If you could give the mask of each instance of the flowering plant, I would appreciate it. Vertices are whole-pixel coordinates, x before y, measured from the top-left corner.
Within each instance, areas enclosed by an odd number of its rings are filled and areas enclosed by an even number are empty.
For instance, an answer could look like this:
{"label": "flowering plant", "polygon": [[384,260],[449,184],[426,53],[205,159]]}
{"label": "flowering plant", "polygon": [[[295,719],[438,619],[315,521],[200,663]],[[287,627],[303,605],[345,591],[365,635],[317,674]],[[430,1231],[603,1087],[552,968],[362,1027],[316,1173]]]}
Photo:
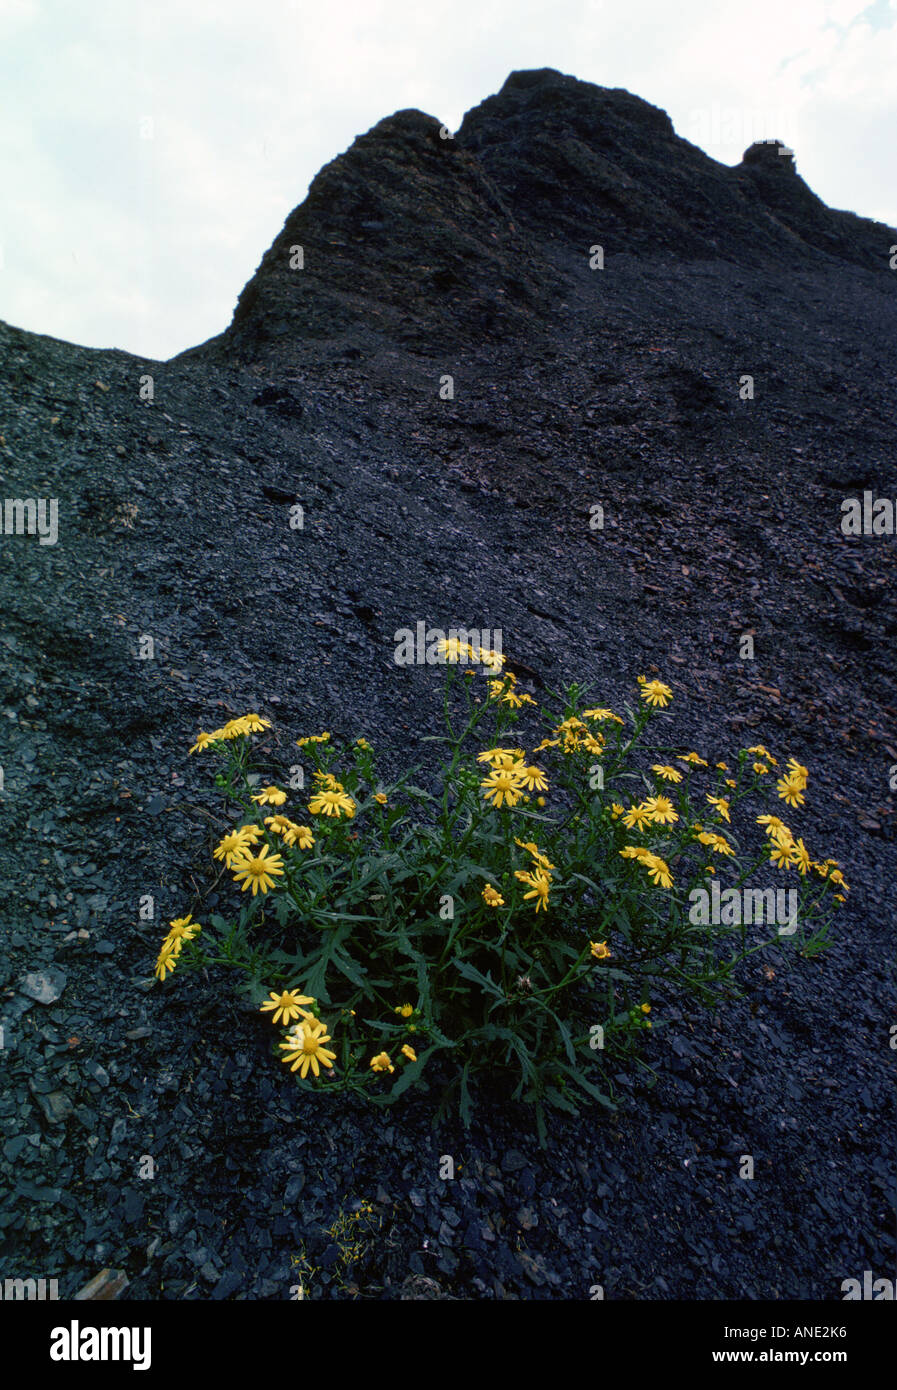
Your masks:
{"label": "flowering plant", "polygon": [[[238,967],[263,1016],[283,1031],[271,1048],[304,1085],[359,1092],[378,1104],[392,1104],[410,1087],[443,1083],[442,1107],[454,1096],[466,1124],[478,1095],[498,1083],[532,1106],[544,1141],[546,1106],[574,1112],[584,1100],[616,1105],[608,1061],[628,1052],[650,1072],[639,1047],[674,988],[683,988],[712,1003],[744,959],[778,941],[812,957],[827,946],[831,910],[849,890],[836,860],[814,860],[802,839],[772,812],[743,814],[760,797],[802,808],[809,774],[793,757],[783,768],[763,744],[739,750],[731,765],[647,741],[673,693],[661,680],[639,679],[639,699],[622,713],[589,704],[580,685],[547,696],[542,708],[503,667],[504,657],[445,643],[444,760],[436,794],[413,784],[411,773],[388,785],[378,775],[374,749],[363,737],[344,749],[326,732],[297,740],[313,766],[312,787],[286,792],[274,782],[253,792],[251,739],[271,725],[255,713],[198,736],[191,752],[210,751],[225,760],[215,782],[241,813],[213,851],[244,901],[235,921],[212,915],[203,929],[189,915],[172,923],[155,967],[160,981],[180,967]],[[790,887],[788,912],[778,913],[783,890],[746,887],[762,871]],[[466,656],[486,667],[485,688],[474,670],[458,671]]]}

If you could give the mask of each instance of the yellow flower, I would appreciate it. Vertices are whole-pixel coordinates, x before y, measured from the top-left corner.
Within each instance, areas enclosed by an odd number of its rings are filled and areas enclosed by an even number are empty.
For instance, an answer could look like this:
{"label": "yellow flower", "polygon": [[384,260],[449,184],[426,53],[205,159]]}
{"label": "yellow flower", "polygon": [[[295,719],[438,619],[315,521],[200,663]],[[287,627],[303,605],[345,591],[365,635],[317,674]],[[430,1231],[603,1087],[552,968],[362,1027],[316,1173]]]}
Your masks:
{"label": "yellow flower", "polygon": [[162,944],[162,951],[172,950],[175,955],[179,955],[184,942],[192,940],[198,932],[202,930],[201,925],[192,921],[192,914],[184,918],[171,921],[169,931]]}
{"label": "yellow flower", "polygon": [[649,876],[653,882],[665,888],[672,887],[673,882],[669,867],[663,859],[656,855],[651,854],[650,859],[643,860],[648,870]]}
{"label": "yellow flower", "polygon": [[379,804],[385,806],[388,804],[388,800],[387,795],[381,792],[374,793],[373,800]]}
{"label": "yellow flower", "polygon": [[798,838],[794,842],[792,850],[792,861],[800,874],[805,877],[811,866],[811,858],[802,838]]}
{"label": "yellow flower", "polygon": [[215,733],[202,732],[201,730],[197,736],[195,744],[189,750],[190,754],[203,750],[213,742],[215,741]]}
{"label": "yellow flower", "polygon": [[798,807],[802,805],[805,799],[803,793],[805,782],[799,780],[795,781],[790,775],[777,780],[776,785],[778,796],[792,807]]}
{"label": "yellow flower", "polygon": [[271,728],[271,721],[255,713],[250,713],[242,716],[242,721],[249,732],[260,732],[267,728]]}
{"label": "yellow flower", "polygon": [[389,1071],[391,1074],[395,1069],[391,1062],[388,1054],[384,1051],[371,1059],[370,1066],[375,1072],[382,1072]]}
{"label": "yellow flower", "polygon": [[650,810],[646,803],[642,803],[637,806],[631,806],[623,818],[624,825],[628,828],[635,828],[641,830],[645,824],[649,824],[652,818]]}
{"label": "yellow flower", "polygon": [[456,664],[462,661],[476,661],[476,653],[469,643],[462,643],[457,638],[439,639],[437,646],[438,653],[443,663],[447,662],[452,664]]}
{"label": "yellow flower", "polygon": [[164,948],[159,953],[154,970],[154,974],[163,982],[167,973],[171,973],[177,965],[177,953],[173,947]]}
{"label": "yellow flower", "polygon": [[329,1070],[332,1069],[335,1055],[333,1051],[325,1048],[324,1044],[331,1040],[324,1024],[306,1019],[301,1024],[297,1024],[286,1040],[278,1045],[286,1054],[281,1060],[290,1066],[291,1071],[300,1070],[300,1075],[304,1080],[310,1068],[316,1078],[320,1075],[320,1065]]}
{"label": "yellow flower", "polygon": [[401,1053],[411,1061],[413,1062],[417,1061],[417,1056],[413,1048],[410,1045],[406,1044],[401,1048]]}
{"label": "yellow flower", "polygon": [[611,954],[605,942],[595,942],[589,941],[591,955],[598,960],[610,958]]}
{"label": "yellow flower", "polygon": [[371,746],[365,738],[362,737],[356,740],[356,745],[366,751],[370,750]]}
{"label": "yellow flower", "polygon": [[758,761],[753,763],[753,771],[758,775],[767,775],[770,769],[763,763]]}
{"label": "yellow flower", "polygon": [[522,784],[528,790],[546,790],[548,785],[544,772],[535,766],[529,765],[520,768],[518,774]]}
{"label": "yellow flower", "polygon": [[679,817],[670,800],[662,794],[648,798],[643,804],[649,815],[651,822],[659,824],[672,824],[678,821]]}
{"label": "yellow flower", "polygon": [[706,794],[706,798],[710,804],[714,806],[720,815],[726,822],[730,822],[731,819],[729,811],[730,803],[728,799],[714,796],[710,794]]}
{"label": "yellow flower", "polygon": [[283,835],[289,829],[292,824],[291,820],[287,816],[280,814],[264,817],[264,823],[272,833]]}
{"label": "yellow flower", "polygon": [[611,807],[611,815],[615,820],[624,814],[624,807],[619,803],[614,802]]}
{"label": "yellow flower", "polygon": [[[310,849],[315,842],[311,829],[306,826],[299,825],[284,816],[268,817],[265,822],[270,828],[280,834],[285,843],[291,846],[297,846],[303,850]],[[272,822],[280,823],[275,826]]]}
{"label": "yellow flower", "polygon": [[275,786],[271,785],[262,788],[260,793],[253,795],[251,799],[261,805],[271,804],[274,805],[281,805],[285,803],[287,799],[286,793]]}
{"label": "yellow flower", "polygon": [[708,763],[695,752],[689,752],[688,754],[682,755],[677,755],[681,761],[685,761],[694,766],[700,766],[707,767]]}
{"label": "yellow flower", "polygon": [[778,867],[786,870],[791,867],[793,860],[793,843],[791,839],[776,835],[770,842],[770,861]]}
{"label": "yellow flower", "polygon": [[669,765],[660,765],[654,764],[651,769],[665,780],[677,783],[682,781],[682,773],[675,768]]}
{"label": "yellow flower", "polygon": [[534,899],[536,914],[541,910],[547,910],[551,881],[550,876],[539,868],[530,873],[515,871],[515,877],[529,886],[531,891],[524,894],[524,900]]}
{"label": "yellow flower", "polygon": [[511,768],[521,762],[525,756],[524,750],[497,747],[485,750],[477,755],[477,761],[487,763],[493,768]]}
{"label": "yellow flower", "polygon": [[313,814],[322,814],[339,818],[344,813],[348,819],[355,815],[356,806],[351,797],[343,791],[331,790],[320,790],[314,794],[308,805],[309,811]]}
{"label": "yellow flower", "polygon": [[602,708],[587,709],[583,711],[583,717],[603,721],[611,720],[616,722],[621,725],[624,724],[622,718],[608,709]]}
{"label": "yellow flower", "polygon": [[500,672],[506,661],[506,657],[502,653],[489,649],[481,648],[477,650],[476,656],[481,664],[494,671]]}
{"label": "yellow flower", "polygon": [[647,1014],[651,1012],[651,1005],[647,1003],[643,1003],[640,1007],[642,1012]]}
{"label": "yellow flower", "polygon": [[282,857],[276,854],[271,854],[268,844],[261,846],[256,855],[250,855],[247,850],[243,857],[236,861],[233,867],[236,882],[242,880],[242,890],[244,891],[251,886],[253,897],[259,890],[263,894],[267,893],[268,889],[275,886],[274,876],[282,876],[284,871]]}
{"label": "yellow flower", "polygon": [[505,801],[510,808],[514,806],[521,797],[522,791],[519,772],[515,768],[494,767],[488,778],[481,781],[481,787],[485,789],[483,793],[485,801],[492,800],[494,807],[501,807]]}
{"label": "yellow flower", "polygon": [[406,1019],[412,1016],[414,1011],[413,1007],[409,1002],[400,1006],[396,1006],[394,1010],[395,1013]]}
{"label": "yellow flower", "polygon": [[245,717],[241,717],[230,720],[225,724],[220,732],[221,737],[228,740],[247,735],[250,731],[247,725]]}
{"label": "yellow flower", "polygon": [[325,731],[322,735],[316,736],[307,736],[297,740],[297,746],[301,747],[305,747],[311,744],[324,743],[328,742],[331,736],[330,733]]}
{"label": "yellow flower", "polygon": [[276,1024],[282,1019],[287,1024],[301,1015],[310,1017],[302,1006],[315,1003],[313,997],[300,995],[293,990],[287,990],[278,995],[275,991],[271,991],[268,999],[260,1005],[260,1011],[273,1012],[272,1022]]}
{"label": "yellow flower", "polygon": [[724,837],[713,832],[702,832],[697,835],[698,842],[711,847],[714,852],[723,855],[734,856],[734,848],[726,841]]}
{"label": "yellow flower", "polygon": [[500,893],[493,888],[490,883],[487,883],[482,892],[482,898],[488,906],[497,907],[504,905],[504,900]]}
{"label": "yellow flower", "polygon": [[670,702],[673,693],[670,687],[658,680],[647,681],[644,677],[639,677],[638,682],[641,687],[640,692],[641,698],[651,706],[665,707]]}
{"label": "yellow flower", "polygon": [[757,817],[757,823],[764,826],[767,835],[773,836],[781,832],[790,836],[791,833],[787,826],[776,816],[769,814],[765,814]]}

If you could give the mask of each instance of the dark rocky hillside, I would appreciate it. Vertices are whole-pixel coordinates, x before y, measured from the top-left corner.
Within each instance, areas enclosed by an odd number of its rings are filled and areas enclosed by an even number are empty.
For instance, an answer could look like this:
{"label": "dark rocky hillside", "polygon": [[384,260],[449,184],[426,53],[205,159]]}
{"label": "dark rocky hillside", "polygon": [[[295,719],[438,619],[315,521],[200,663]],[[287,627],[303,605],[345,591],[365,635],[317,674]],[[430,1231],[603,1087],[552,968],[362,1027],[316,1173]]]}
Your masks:
{"label": "dark rocky hillside", "polygon": [[[0,323],[0,474],[3,498],[58,498],[59,543],[2,534],[1,867],[5,887],[0,963],[0,1277],[55,1276],[67,1297],[105,1266],[125,1271],[133,1299],[287,1299],[303,1246],[320,1268],[314,1296],[338,1296],[326,1229],[357,1198],[374,1200],[384,1224],[358,1293],[372,1298],[585,1299],[596,1282],[614,1299],[840,1299],[842,1280],[895,1269],[895,985],[893,765],[897,765],[895,536],[842,534],[844,498],[897,498],[893,381],[897,231],[820,203],[779,144],[754,146],[729,169],[677,136],[666,113],[635,97],[546,71],[515,73],[452,132],[416,110],[386,118],[321,171],[248,282],[225,332],[165,363],[73,346]],[[190,745],[197,730],[251,709],[275,721],[261,747],[275,776],[304,732],[369,737],[398,764],[425,751],[439,713],[440,672],[394,665],[394,631],[418,622],[497,629],[535,688],[587,678],[602,703],[620,703],[643,673],[673,685],[669,741],[727,756],[751,734],[811,768],[806,833],[847,867],[852,890],[830,953],[745,967],[742,999],[713,1014],[673,999],[647,1053],[658,1085],[623,1074],[624,1109],[556,1123],[546,1152],[513,1109],[433,1133],[425,1096],[388,1113],[297,1094],[252,1012],[197,976],[147,989],[162,928],[138,919],[140,896],[154,894],[160,922],[207,904],[221,809]],[[450,1153],[464,1169],[455,1184],[439,1181],[438,1156]],[[24,977],[44,971],[50,1003],[32,998]],[[737,1178],[740,1154],[755,1155],[756,1181]],[[738,657],[743,633],[754,635],[755,661]],[[153,636],[155,660],[137,659],[141,636]],[[604,529],[589,529],[592,504],[604,507]],[[304,507],[304,529],[289,529],[293,503]],[[142,1155],[154,1157],[154,1179],[139,1178]]]}

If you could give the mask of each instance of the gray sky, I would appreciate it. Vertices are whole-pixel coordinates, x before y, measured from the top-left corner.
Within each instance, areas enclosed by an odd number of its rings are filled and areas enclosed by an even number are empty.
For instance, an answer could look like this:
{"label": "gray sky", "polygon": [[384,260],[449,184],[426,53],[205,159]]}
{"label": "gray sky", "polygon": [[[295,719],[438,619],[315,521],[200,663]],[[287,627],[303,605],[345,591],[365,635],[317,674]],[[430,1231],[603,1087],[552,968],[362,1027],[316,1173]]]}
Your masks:
{"label": "gray sky", "polygon": [[403,107],[418,107],[456,129],[465,111],[498,89],[513,69],[549,66],[604,86],[624,87],[668,111],[677,132],[723,163],[735,164],[751,140],[780,136],[794,148],[798,172],[830,204],[897,225],[897,147],[893,138],[897,90],[897,0],[616,0],[331,0],[0,0],[0,319],[77,343],[165,358],[226,328],[239,292],[319,168],[380,119]]}

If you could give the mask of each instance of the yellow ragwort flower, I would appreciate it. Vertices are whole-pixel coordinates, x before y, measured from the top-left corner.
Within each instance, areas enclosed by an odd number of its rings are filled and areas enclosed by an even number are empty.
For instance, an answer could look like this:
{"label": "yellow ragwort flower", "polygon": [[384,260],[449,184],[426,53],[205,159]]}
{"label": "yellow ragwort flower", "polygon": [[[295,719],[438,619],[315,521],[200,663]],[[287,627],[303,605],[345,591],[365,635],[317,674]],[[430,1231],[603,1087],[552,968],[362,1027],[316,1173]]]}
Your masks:
{"label": "yellow ragwort flower", "polygon": [[638,682],[640,686],[640,697],[650,706],[664,707],[671,701],[673,693],[670,687],[658,680],[647,681],[644,677],[639,677]]}
{"label": "yellow ragwort flower", "polygon": [[258,794],[254,794],[251,799],[261,805],[271,804],[272,805],[281,805],[285,803],[287,799],[286,793],[274,785],[270,785],[262,788]]}
{"label": "yellow ragwort flower", "polygon": [[257,853],[253,855],[247,850],[242,858],[238,859],[232,867],[236,881],[242,880],[242,892],[251,887],[253,897],[259,892],[264,894],[275,885],[275,877],[282,876],[284,872],[281,855],[271,853],[269,845],[265,844],[259,848]]}
{"label": "yellow ragwort flower", "polygon": [[260,1011],[273,1013],[272,1021],[275,1025],[282,1019],[285,1024],[289,1024],[294,1018],[305,1017],[312,1017],[302,1006],[316,1002],[313,997],[301,995],[294,990],[286,990],[278,995],[275,991],[271,991],[267,1000],[260,1005]]}
{"label": "yellow ragwort flower", "polygon": [[504,906],[505,900],[498,891],[494,889],[490,883],[486,883],[482,892],[482,898],[488,906],[495,907]]}

